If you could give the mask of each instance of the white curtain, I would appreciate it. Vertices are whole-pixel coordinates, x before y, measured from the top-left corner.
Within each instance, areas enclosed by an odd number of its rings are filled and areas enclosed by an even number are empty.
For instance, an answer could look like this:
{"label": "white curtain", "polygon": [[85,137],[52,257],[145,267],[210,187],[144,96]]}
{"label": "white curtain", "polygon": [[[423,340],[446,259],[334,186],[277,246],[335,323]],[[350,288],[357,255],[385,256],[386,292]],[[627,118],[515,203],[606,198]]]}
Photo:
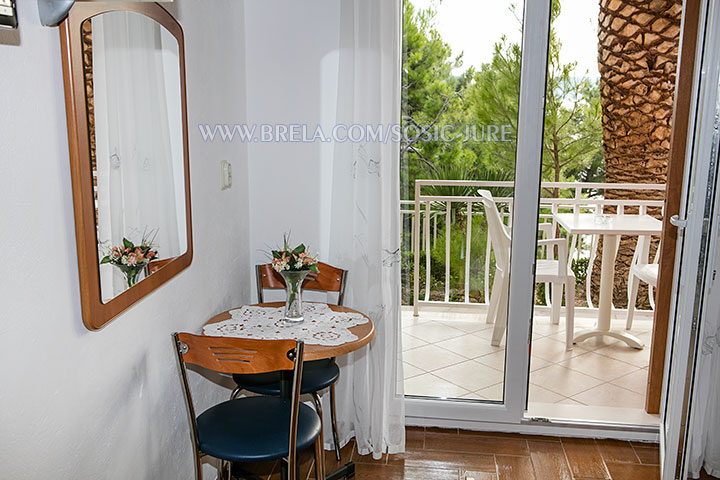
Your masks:
{"label": "white curtain", "polygon": [[[368,348],[337,358],[342,370],[337,387],[337,403],[340,441],[342,445],[355,436],[360,454],[372,453],[376,459],[384,452],[395,453],[404,451],[404,399],[400,371],[400,250],[401,228],[399,208],[399,145],[394,142],[336,142],[328,146],[321,174],[322,194],[321,243],[326,246],[329,262],[349,270],[345,305],[367,313],[375,324],[376,336]],[[387,129],[400,121],[400,0],[341,0],[339,48],[330,63],[335,70],[323,74],[331,77],[323,91],[336,94],[323,109],[331,119],[324,119],[323,124],[346,125],[380,125]],[[331,435],[325,431],[326,447],[331,445]]]}
{"label": "white curtain", "polygon": [[[98,197],[98,240],[111,245],[119,245],[124,237],[138,243],[145,232],[156,231],[155,241],[159,259],[174,257],[186,251],[183,170],[183,160],[178,45],[174,37],[152,19],[132,12],[111,12],[92,18],[93,75]],[[125,289],[125,279],[111,265],[102,265],[101,270],[102,299],[112,298]]]}
{"label": "white curtain", "polygon": [[[689,466],[688,473],[690,478],[698,478],[703,467],[711,476],[720,477],[720,292],[720,282],[715,282],[711,288],[710,293],[706,300],[710,303],[703,321],[700,343],[700,354],[698,362],[696,390],[693,395],[693,402],[689,444]],[[720,248],[716,248],[715,269],[720,268]]]}

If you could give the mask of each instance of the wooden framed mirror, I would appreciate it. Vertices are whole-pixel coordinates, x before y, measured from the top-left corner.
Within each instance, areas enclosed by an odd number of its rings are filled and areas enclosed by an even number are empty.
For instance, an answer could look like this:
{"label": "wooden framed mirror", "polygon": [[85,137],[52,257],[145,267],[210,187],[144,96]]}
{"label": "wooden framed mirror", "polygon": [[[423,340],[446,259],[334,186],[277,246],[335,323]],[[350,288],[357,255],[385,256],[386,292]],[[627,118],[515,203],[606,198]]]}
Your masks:
{"label": "wooden framed mirror", "polygon": [[137,2],[77,2],[60,26],[79,274],[83,322],[91,330],[99,329],[117,315],[189,266],[193,256],[192,239],[184,50],[183,32],[179,24],[160,4]]}

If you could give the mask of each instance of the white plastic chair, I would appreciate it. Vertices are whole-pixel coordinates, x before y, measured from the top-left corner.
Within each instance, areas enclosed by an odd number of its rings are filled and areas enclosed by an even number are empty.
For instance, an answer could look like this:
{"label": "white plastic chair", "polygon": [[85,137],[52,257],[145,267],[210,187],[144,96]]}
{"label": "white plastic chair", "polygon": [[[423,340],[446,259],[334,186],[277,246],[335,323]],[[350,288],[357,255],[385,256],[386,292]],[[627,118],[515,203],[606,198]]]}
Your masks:
{"label": "white plastic chair", "polygon": [[[493,346],[499,346],[507,325],[507,305],[509,289],[509,276],[511,237],[499,214],[495,201],[488,190],[479,190],[487,218],[489,236],[495,254],[496,270],[491,293],[488,314],[488,322],[494,321],[495,325],[491,342]],[[566,292],[566,349],[571,350],[573,345],[574,325],[575,277],[568,264],[567,240],[563,238],[547,238],[537,242],[537,245],[545,247],[545,257],[552,257],[554,249],[549,247],[557,247],[558,253],[558,259],[548,258],[536,260],[536,283],[552,283],[552,318],[554,324],[559,324],[560,312],[564,285]]]}
{"label": "white plastic chair", "polygon": [[648,295],[651,306],[654,311],[655,307],[653,288],[657,286],[659,270],[659,264],[660,244],[659,244],[652,263],[648,263],[648,253],[651,237],[647,236],[640,236],[638,240],[628,276],[628,301],[626,325],[627,331],[632,328],[633,319],[638,293],[639,283],[644,282],[648,284]]}

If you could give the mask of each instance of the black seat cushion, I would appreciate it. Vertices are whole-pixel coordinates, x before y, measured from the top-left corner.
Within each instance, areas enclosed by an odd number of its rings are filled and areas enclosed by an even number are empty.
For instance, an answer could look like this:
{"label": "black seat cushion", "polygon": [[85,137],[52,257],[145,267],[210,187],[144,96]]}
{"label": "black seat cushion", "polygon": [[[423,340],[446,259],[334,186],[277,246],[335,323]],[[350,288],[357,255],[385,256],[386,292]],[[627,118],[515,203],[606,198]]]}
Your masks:
{"label": "black seat cushion", "polygon": [[[200,450],[216,458],[239,462],[254,462],[287,457],[289,453],[289,436],[291,400],[266,396],[236,399],[224,402],[208,409],[197,418],[198,437]],[[297,438],[297,450],[302,450],[311,446],[320,432],[321,426],[320,419],[313,409],[301,403],[299,410]]]}
{"label": "black seat cushion", "polygon": [[[321,360],[304,362],[301,386],[301,393],[306,394],[321,390],[328,387],[337,381],[340,371],[336,363],[331,359],[325,359]],[[280,395],[280,372],[270,372],[261,374],[234,374],[233,379],[237,385],[251,392],[263,395]]]}

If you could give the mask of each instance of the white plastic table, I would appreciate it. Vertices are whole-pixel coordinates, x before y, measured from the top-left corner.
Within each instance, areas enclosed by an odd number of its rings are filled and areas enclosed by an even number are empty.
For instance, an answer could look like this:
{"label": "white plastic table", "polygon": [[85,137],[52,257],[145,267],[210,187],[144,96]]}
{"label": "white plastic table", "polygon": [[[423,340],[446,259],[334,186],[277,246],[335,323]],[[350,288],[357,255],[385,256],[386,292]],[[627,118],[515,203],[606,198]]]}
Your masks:
{"label": "white plastic table", "polygon": [[599,217],[593,214],[557,213],[552,216],[570,235],[593,235],[598,234],[603,236],[603,243],[598,320],[596,327],[591,329],[580,332],[574,336],[574,344],[592,337],[598,337],[609,336],[623,341],[633,348],[641,349],[645,346],[638,338],[624,331],[611,330],[611,321],[612,301],[615,267],[615,259],[620,235],[639,236],[661,235],[662,223],[657,219],[648,215],[603,215]]}

